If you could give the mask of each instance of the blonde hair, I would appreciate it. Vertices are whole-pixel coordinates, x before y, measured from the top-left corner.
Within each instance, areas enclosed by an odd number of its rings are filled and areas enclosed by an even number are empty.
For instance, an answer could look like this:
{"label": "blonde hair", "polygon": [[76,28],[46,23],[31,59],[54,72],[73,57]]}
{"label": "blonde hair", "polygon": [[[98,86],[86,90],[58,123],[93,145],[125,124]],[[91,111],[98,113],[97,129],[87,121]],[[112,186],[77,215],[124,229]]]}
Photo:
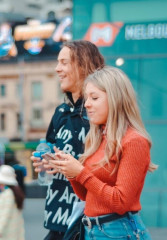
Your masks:
{"label": "blonde hair", "polygon": [[[99,89],[107,93],[109,110],[108,117],[105,128],[105,132],[107,141],[105,149],[105,153],[104,157],[99,164],[104,166],[107,162],[109,164],[110,159],[114,155],[116,155],[117,159],[115,167],[112,173],[114,173],[118,168],[121,155],[121,141],[128,127],[135,129],[140,135],[147,139],[151,148],[151,140],[143,124],[137,102],[135,92],[130,81],[124,72],[117,68],[113,67],[105,66],[103,69],[97,70],[92,74],[87,77],[84,84],[84,90],[88,82],[90,82],[96,86]],[[90,122],[90,130],[86,138],[85,151],[80,160],[82,163],[97,150],[101,143],[102,139],[102,130],[101,126],[95,125]],[[158,167],[154,164],[150,163],[148,171],[153,171]]]}

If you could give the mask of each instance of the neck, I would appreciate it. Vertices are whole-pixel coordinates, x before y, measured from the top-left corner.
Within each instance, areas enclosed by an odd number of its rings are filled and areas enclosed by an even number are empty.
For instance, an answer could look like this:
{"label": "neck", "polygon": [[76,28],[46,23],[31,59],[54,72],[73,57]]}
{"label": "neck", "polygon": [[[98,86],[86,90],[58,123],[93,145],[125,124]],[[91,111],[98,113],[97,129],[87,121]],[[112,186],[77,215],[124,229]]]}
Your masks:
{"label": "neck", "polygon": [[72,96],[74,103],[80,98],[80,92],[76,91],[78,92],[72,92]]}

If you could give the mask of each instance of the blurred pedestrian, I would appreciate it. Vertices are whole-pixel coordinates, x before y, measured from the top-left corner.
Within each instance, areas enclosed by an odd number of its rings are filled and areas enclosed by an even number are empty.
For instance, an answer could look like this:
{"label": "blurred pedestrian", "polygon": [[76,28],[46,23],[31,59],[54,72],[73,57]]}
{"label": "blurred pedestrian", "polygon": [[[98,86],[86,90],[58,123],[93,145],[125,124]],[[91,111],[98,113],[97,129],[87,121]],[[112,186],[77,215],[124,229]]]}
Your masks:
{"label": "blurred pedestrian", "polygon": [[18,185],[14,169],[10,166],[6,165],[2,165],[0,168],[0,239],[3,240],[24,240],[24,223],[22,213],[24,198],[24,194],[20,187]]}
{"label": "blurred pedestrian", "polygon": [[102,69],[96,71],[85,80],[84,92],[85,98],[85,104],[90,122],[90,130],[87,136],[85,146],[85,151],[78,162],[71,154],[65,154],[60,151],[56,154],[59,160],[49,161],[50,168],[55,169],[50,172],[61,172],[69,179],[75,192],[79,198],[86,201],[83,220],[85,233],[84,240],[95,239],[99,239],[103,240],[112,239],[137,239],[150,240],[151,238],[145,226],[142,221],[139,211],[141,210],[140,198],[147,172],[148,171],[152,172],[158,167],[150,161],[150,153],[151,141],[141,119],[134,91],[129,79],[120,69],[106,66]]}
{"label": "blurred pedestrian", "polygon": [[[56,67],[56,71],[59,77],[61,90],[65,93],[65,102],[56,108],[56,109],[49,126],[46,137],[47,141],[55,144],[57,148],[73,155],[77,160],[84,149],[85,137],[89,129],[89,124],[86,111],[83,105],[82,89],[83,83],[86,77],[97,69],[104,67],[104,60],[97,47],[90,42],[82,40],[78,40],[80,41],[65,42],[58,56],[58,63]],[[52,184],[48,186],[45,209],[45,216],[44,227],[50,230],[48,234],[45,238],[45,240],[58,240],[62,239],[70,220],[73,204],[79,201],[78,197],[74,193],[69,181],[60,173],[58,173],[54,176]],[[40,163],[38,158],[32,157],[31,158],[34,162],[35,171],[39,171]]]}
{"label": "blurred pedestrian", "polygon": [[27,174],[27,170],[25,166],[21,165],[17,159],[16,160],[15,152],[11,150],[10,151],[6,151],[5,154],[5,164],[8,165],[12,166],[14,168],[16,175],[16,180],[17,180],[19,185],[25,194],[25,184],[24,180]]}

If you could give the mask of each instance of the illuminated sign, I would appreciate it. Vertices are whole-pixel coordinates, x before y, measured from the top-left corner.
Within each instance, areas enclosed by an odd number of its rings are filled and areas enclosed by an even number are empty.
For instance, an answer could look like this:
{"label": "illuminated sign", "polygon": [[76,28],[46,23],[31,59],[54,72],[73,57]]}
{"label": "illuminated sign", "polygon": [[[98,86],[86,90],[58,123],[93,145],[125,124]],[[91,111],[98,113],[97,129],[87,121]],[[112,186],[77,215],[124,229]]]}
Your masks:
{"label": "illuminated sign", "polygon": [[11,23],[13,24],[12,28],[9,23],[0,24],[0,57],[9,57],[5,59],[9,59],[12,55],[12,57],[23,55],[29,56],[29,55],[36,55],[40,54],[42,56],[47,56],[57,54],[59,51],[61,42],[71,40],[72,38],[71,27],[72,23],[72,19],[70,16],[62,19],[58,25],[57,21],[51,22],[46,22],[44,23],[38,20],[32,19],[34,20],[29,20],[25,23],[17,25],[13,25],[16,23]]}
{"label": "illuminated sign", "polygon": [[51,38],[54,31],[56,27],[56,24],[54,23],[47,23],[41,24],[40,21],[36,20],[29,20],[27,23],[27,25],[21,25],[16,27],[14,33],[14,39],[17,41],[25,41],[23,46],[30,54],[35,55],[39,54],[42,50],[45,45],[45,41],[41,39],[47,39]]}
{"label": "illuminated sign", "polygon": [[2,23],[0,26],[0,57],[3,57],[8,55],[11,56],[16,56],[17,54],[17,50],[13,39],[11,26],[7,23]]}
{"label": "illuminated sign", "polygon": [[23,25],[17,26],[15,28],[14,34],[14,38],[16,41],[20,41],[23,40],[23,41],[35,38],[38,38],[47,39],[51,37],[56,27],[56,24],[54,23],[47,23],[41,24],[40,21],[36,20],[29,20],[27,23],[27,25]]}
{"label": "illuminated sign", "polygon": [[39,54],[42,50],[43,46],[44,48],[45,43],[44,41],[37,38],[34,38],[30,40],[25,42],[24,44],[24,48],[31,54],[34,55]]}
{"label": "illuminated sign", "polygon": [[67,41],[72,39],[71,27],[72,23],[72,19],[69,15],[68,17],[65,17],[58,26],[53,34],[53,40],[57,42],[62,41]]}

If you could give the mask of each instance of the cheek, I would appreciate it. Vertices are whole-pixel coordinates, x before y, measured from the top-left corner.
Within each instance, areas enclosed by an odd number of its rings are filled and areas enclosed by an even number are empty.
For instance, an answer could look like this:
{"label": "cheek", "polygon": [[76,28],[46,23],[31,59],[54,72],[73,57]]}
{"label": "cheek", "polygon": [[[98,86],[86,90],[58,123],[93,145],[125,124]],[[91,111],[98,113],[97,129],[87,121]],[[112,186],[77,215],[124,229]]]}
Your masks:
{"label": "cheek", "polygon": [[108,114],[109,110],[108,106],[108,102],[106,102],[102,105],[104,106],[100,109],[102,109],[102,114],[101,115],[103,122],[103,124],[107,122]]}
{"label": "cheek", "polygon": [[67,75],[69,82],[69,83],[73,83],[75,80],[75,75],[72,71],[68,71]]}
{"label": "cheek", "polygon": [[95,106],[94,107],[95,113],[91,116],[90,117],[90,121],[93,121],[91,122],[98,125],[105,124],[106,124],[108,116],[108,104],[107,104],[103,102],[103,104],[99,104]]}
{"label": "cheek", "polygon": [[81,83],[80,79],[78,80],[77,76],[73,73],[69,75],[69,83],[72,87],[79,88],[80,88],[80,83]]}
{"label": "cheek", "polygon": [[108,110],[106,110],[104,114],[104,118],[105,124],[107,122],[108,114]]}
{"label": "cheek", "polygon": [[66,73],[70,76],[72,77],[74,75],[74,71],[75,71],[73,67],[70,65],[69,64],[66,68]]}

